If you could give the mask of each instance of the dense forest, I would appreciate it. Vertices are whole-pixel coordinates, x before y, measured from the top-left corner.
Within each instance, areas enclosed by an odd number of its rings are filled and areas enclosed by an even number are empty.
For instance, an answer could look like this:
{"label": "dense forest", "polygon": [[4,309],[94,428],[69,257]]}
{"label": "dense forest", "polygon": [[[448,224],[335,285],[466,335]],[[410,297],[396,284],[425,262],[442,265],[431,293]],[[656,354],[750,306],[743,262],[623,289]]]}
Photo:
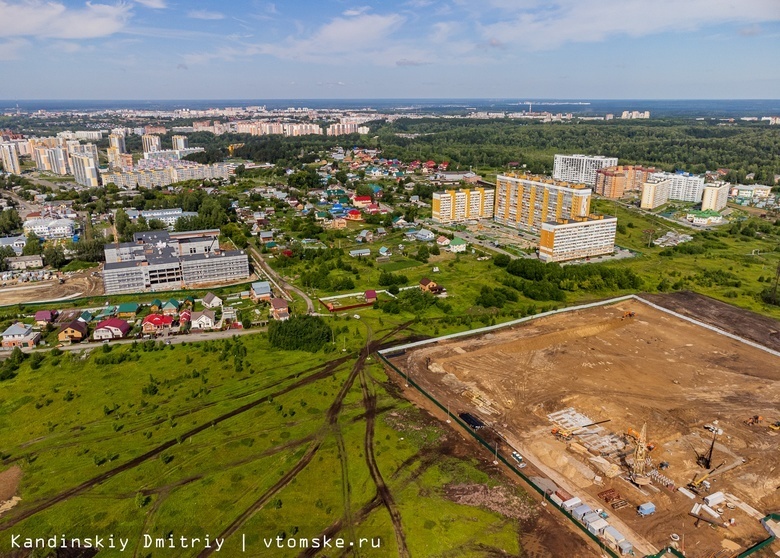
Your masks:
{"label": "dense forest", "polygon": [[[665,120],[636,122],[566,123],[529,123],[503,120],[401,119],[393,123],[378,125],[377,131],[384,157],[406,160],[420,159],[447,160],[462,168],[473,166],[505,167],[510,161],[525,164],[532,173],[551,173],[554,153],[584,153],[617,156],[621,163],[653,165],[668,170],[678,169],[698,173],[725,167],[735,171],[733,181],[745,181],[745,173],[755,173],[756,182],[772,183],[774,174],[780,174],[780,131],[761,124],[721,125],[702,121],[682,120]],[[420,134],[414,138],[404,137],[397,134]]]}

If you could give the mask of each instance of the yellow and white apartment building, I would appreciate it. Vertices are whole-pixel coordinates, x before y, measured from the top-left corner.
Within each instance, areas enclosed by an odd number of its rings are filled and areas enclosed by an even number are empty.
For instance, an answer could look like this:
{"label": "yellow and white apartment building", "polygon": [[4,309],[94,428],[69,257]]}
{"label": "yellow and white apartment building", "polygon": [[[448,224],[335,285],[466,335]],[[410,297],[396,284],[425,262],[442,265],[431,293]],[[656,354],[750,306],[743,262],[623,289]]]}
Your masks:
{"label": "yellow and white apartment building", "polygon": [[582,218],[564,219],[542,223],[541,228],[539,255],[540,260],[546,262],[557,262],[611,254],[614,252],[617,218],[592,215]]}
{"label": "yellow and white apartment building", "polygon": [[434,193],[432,199],[432,217],[434,221],[441,223],[457,222],[471,219],[492,218],[494,214],[494,206],[495,190],[482,188],[471,189],[451,190]]}
{"label": "yellow and white apartment building", "polygon": [[538,232],[544,222],[588,216],[590,212],[591,189],[581,184],[571,184],[540,176],[528,175],[505,174],[497,176],[496,201],[494,220],[505,225]]}

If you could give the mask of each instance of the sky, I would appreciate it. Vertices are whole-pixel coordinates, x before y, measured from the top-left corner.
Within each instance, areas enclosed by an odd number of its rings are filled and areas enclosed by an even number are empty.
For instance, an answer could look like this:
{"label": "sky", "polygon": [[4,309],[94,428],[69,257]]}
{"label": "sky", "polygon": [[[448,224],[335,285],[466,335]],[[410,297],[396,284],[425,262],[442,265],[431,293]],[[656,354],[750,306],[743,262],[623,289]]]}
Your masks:
{"label": "sky", "polygon": [[416,0],[400,1],[292,0],[272,2],[261,0],[88,0],[0,0],[0,99],[294,99],[425,98],[692,99],[778,99],[780,95],[780,0]]}

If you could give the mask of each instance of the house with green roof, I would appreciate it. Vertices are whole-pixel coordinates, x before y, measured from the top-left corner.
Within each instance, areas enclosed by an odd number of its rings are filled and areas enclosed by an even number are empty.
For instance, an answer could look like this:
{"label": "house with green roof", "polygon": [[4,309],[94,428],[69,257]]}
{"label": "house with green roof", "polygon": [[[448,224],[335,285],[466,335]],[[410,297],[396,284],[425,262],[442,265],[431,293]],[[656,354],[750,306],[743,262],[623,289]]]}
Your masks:
{"label": "house with green roof", "polygon": [[150,303],[150,308],[152,312],[156,312],[160,310],[162,306],[162,303],[160,299],[155,299]]}
{"label": "house with green roof", "polygon": [[117,317],[125,319],[131,319],[135,318],[140,308],[140,304],[133,302],[127,302],[120,304],[117,308]]}
{"label": "house with green roof", "polygon": [[162,307],[161,307],[163,315],[177,315],[181,306],[178,300],[171,298],[162,304]]}
{"label": "house with green roof", "polygon": [[453,253],[459,253],[466,252],[467,247],[469,243],[462,238],[456,237],[449,242],[449,251]]}
{"label": "house with green roof", "polygon": [[720,213],[716,211],[708,209],[703,211],[697,210],[689,210],[685,218],[690,222],[696,225],[710,225],[722,223],[723,219]]}

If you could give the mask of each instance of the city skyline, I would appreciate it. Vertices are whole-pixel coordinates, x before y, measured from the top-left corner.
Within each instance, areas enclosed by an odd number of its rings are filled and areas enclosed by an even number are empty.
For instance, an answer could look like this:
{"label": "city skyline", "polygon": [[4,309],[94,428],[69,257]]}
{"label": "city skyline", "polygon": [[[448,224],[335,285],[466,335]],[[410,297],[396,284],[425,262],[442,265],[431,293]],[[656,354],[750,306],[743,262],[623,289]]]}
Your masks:
{"label": "city skyline", "polygon": [[6,78],[0,86],[0,98],[12,99],[349,98],[577,97],[582,98],[774,98],[780,90],[780,77],[769,72],[780,45],[780,10],[773,0],[746,0],[737,6],[722,0],[691,0],[685,3],[602,0],[515,1],[503,0],[413,0],[398,3],[298,2],[287,4],[245,0],[224,4],[213,2],[176,3],[164,0],[104,3],[77,1],[0,0],[0,70]]}

